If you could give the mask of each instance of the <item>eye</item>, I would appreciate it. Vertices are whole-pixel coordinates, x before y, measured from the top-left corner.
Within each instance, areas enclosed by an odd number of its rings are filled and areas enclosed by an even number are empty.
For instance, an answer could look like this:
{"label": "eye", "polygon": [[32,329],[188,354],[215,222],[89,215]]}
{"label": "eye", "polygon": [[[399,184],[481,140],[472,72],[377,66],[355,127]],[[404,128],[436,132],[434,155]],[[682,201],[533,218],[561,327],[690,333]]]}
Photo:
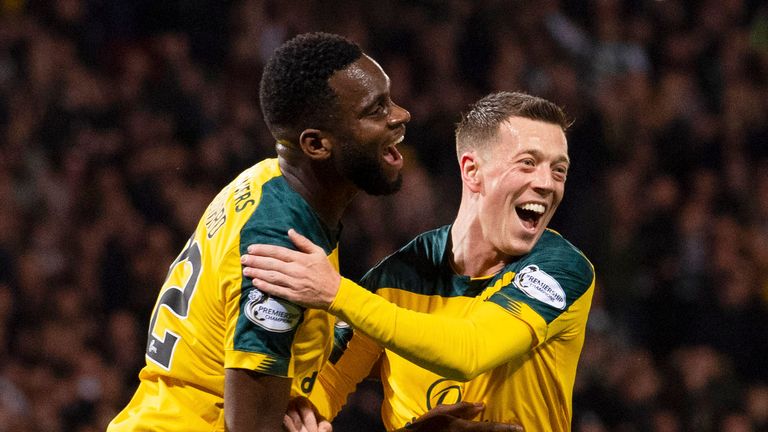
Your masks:
{"label": "eye", "polygon": [[535,166],[535,161],[531,158],[526,158],[521,161],[523,165],[529,166],[531,167]]}
{"label": "eye", "polygon": [[389,105],[388,101],[383,101],[376,103],[369,112],[369,115],[373,116],[386,115],[388,114],[389,110]]}
{"label": "eye", "polygon": [[552,169],[555,174],[555,178],[559,180],[563,180],[567,177],[568,171],[568,167],[566,166],[556,166]]}

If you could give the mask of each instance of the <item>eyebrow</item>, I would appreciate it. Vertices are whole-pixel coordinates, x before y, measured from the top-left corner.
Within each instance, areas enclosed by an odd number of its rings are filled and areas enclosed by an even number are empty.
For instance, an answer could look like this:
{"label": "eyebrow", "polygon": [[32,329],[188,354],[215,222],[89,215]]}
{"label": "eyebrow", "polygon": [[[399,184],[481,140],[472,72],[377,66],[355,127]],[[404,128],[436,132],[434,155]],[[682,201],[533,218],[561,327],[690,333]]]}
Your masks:
{"label": "eyebrow", "polygon": [[[521,150],[521,154],[527,153],[532,155],[540,159],[544,159],[544,153],[537,149],[530,148]],[[565,163],[570,166],[571,162],[569,157],[566,155],[561,155],[555,159],[555,163]]]}
{"label": "eyebrow", "polygon": [[378,93],[380,94],[373,95],[370,100],[366,100],[369,98],[365,98],[358,114],[360,116],[365,116],[370,111],[372,107],[380,103],[384,102],[387,98],[387,94],[383,93]]}

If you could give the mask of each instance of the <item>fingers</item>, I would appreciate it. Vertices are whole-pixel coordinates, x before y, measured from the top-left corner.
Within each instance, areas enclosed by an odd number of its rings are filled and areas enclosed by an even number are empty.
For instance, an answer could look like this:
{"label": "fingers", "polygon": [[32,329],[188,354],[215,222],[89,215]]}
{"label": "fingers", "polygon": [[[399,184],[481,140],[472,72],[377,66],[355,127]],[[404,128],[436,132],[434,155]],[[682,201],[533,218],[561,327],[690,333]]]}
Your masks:
{"label": "fingers", "polygon": [[288,235],[291,240],[297,248],[300,251],[308,253],[316,253],[321,252],[324,256],[325,254],[324,250],[320,247],[316,245],[307,238],[297,232],[293,229],[289,229]]}
{"label": "fingers", "polygon": [[289,263],[274,258],[262,256],[256,256],[248,254],[241,256],[240,263],[244,266],[243,270],[243,274],[248,277],[257,277],[264,278],[272,282],[276,282],[271,278],[267,278],[268,272],[275,274],[284,274],[289,275],[296,270]]}
{"label": "fingers", "polygon": [[269,295],[287,300],[296,303],[302,298],[296,294],[296,292],[287,287],[266,281],[258,277],[253,277],[252,282],[253,286],[259,290]]}
{"label": "fingers", "polygon": [[449,406],[449,410],[445,412],[459,418],[470,420],[478,415],[484,408],[484,404],[481,402],[476,403],[472,403],[464,401],[460,402]]}
{"label": "fingers", "polygon": [[524,432],[523,426],[511,424],[495,423],[491,423],[491,429],[482,429],[482,431],[495,432]]}
{"label": "fingers", "polygon": [[260,268],[254,268],[248,267],[243,269],[243,276],[254,279],[254,285],[256,285],[256,281],[262,281],[271,285],[284,288],[288,287],[295,283],[296,278],[279,270],[267,270]]}
{"label": "fingers", "polygon": [[298,397],[291,400],[284,422],[289,421],[293,429],[286,427],[290,432],[296,431],[297,432],[332,432],[332,425],[326,420],[316,414],[314,410],[314,407],[310,401],[304,397]]}
{"label": "fingers", "polygon": [[294,419],[288,414],[284,414],[283,424],[285,431],[290,432],[300,432],[300,423],[298,426],[294,421]]}
{"label": "fingers", "polygon": [[427,414],[431,413],[447,415],[458,418],[470,420],[475,417],[484,409],[484,404],[481,402],[477,403],[473,403],[462,401],[454,404],[438,405],[438,406],[430,410]]}
{"label": "fingers", "polygon": [[270,270],[274,270],[282,273],[291,274],[301,268],[297,268],[290,263],[303,263],[305,266],[312,261],[307,255],[312,253],[319,254],[325,259],[325,252],[321,247],[317,246],[308,239],[295,231],[293,228],[288,231],[289,236],[299,250],[297,251],[281,246],[266,244],[252,244],[247,247],[247,254],[241,255],[241,263],[244,267],[243,275],[250,277],[256,277],[260,276],[252,269]]}
{"label": "fingers", "polygon": [[297,254],[302,254],[287,247],[269,244],[250,244],[247,249],[248,254],[253,255],[272,258],[280,261],[289,262],[294,261]]}
{"label": "fingers", "polygon": [[317,432],[319,428],[316,416],[312,407],[302,403],[298,407],[304,427],[306,428],[308,432]]}
{"label": "fingers", "polygon": [[423,432],[435,431],[466,432],[523,432],[524,430],[521,425],[483,421],[473,421],[472,418],[475,418],[485,407],[483,403],[472,403],[463,401],[453,404],[439,405],[431,409],[409,426],[405,430],[415,430]]}
{"label": "fingers", "polygon": [[450,424],[449,430],[453,432],[525,432],[521,425],[504,423],[488,422],[475,421],[460,419],[455,419]]}
{"label": "fingers", "polygon": [[474,422],[469,422],[469,426],[463,429],[464,430],[474,432],[524,432],[524,429],[519,425],[502,423]]}

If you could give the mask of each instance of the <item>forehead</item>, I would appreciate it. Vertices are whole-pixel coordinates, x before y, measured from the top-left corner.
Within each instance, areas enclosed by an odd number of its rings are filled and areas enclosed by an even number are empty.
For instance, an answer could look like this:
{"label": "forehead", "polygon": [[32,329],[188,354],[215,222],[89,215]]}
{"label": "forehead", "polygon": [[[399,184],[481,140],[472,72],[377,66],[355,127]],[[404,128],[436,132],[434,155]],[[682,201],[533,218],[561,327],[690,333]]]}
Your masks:
{"label": "forehead", "polygon": [[515,154],[532,150],[541,151],[556,157],[567,156],[568,151],[566,138],[562,129],[559,125],[521,117],[511,117],[499,125],[498,138],[499,146],[503,151]]}
{"label": "forehead", "polygon": [[364,55],[344,69],[335,72],[329,79],[329,84],[336,94],[342,107],[358,111],[369,105],[389,91],[389,78],[378,64],[368,56]]}

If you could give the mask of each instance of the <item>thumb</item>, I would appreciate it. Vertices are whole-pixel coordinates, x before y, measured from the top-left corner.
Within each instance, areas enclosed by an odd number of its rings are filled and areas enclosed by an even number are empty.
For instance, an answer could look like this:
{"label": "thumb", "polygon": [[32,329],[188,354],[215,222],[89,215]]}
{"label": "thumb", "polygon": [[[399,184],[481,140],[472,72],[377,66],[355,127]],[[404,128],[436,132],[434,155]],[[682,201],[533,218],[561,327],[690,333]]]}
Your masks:
{"label": "thumb", "polygon": [[311,242],[309,239],[295,231],[292,227],[288,232],[288,236],[300,252],[310,253],[317,252],[318,249],[323,249]]}

